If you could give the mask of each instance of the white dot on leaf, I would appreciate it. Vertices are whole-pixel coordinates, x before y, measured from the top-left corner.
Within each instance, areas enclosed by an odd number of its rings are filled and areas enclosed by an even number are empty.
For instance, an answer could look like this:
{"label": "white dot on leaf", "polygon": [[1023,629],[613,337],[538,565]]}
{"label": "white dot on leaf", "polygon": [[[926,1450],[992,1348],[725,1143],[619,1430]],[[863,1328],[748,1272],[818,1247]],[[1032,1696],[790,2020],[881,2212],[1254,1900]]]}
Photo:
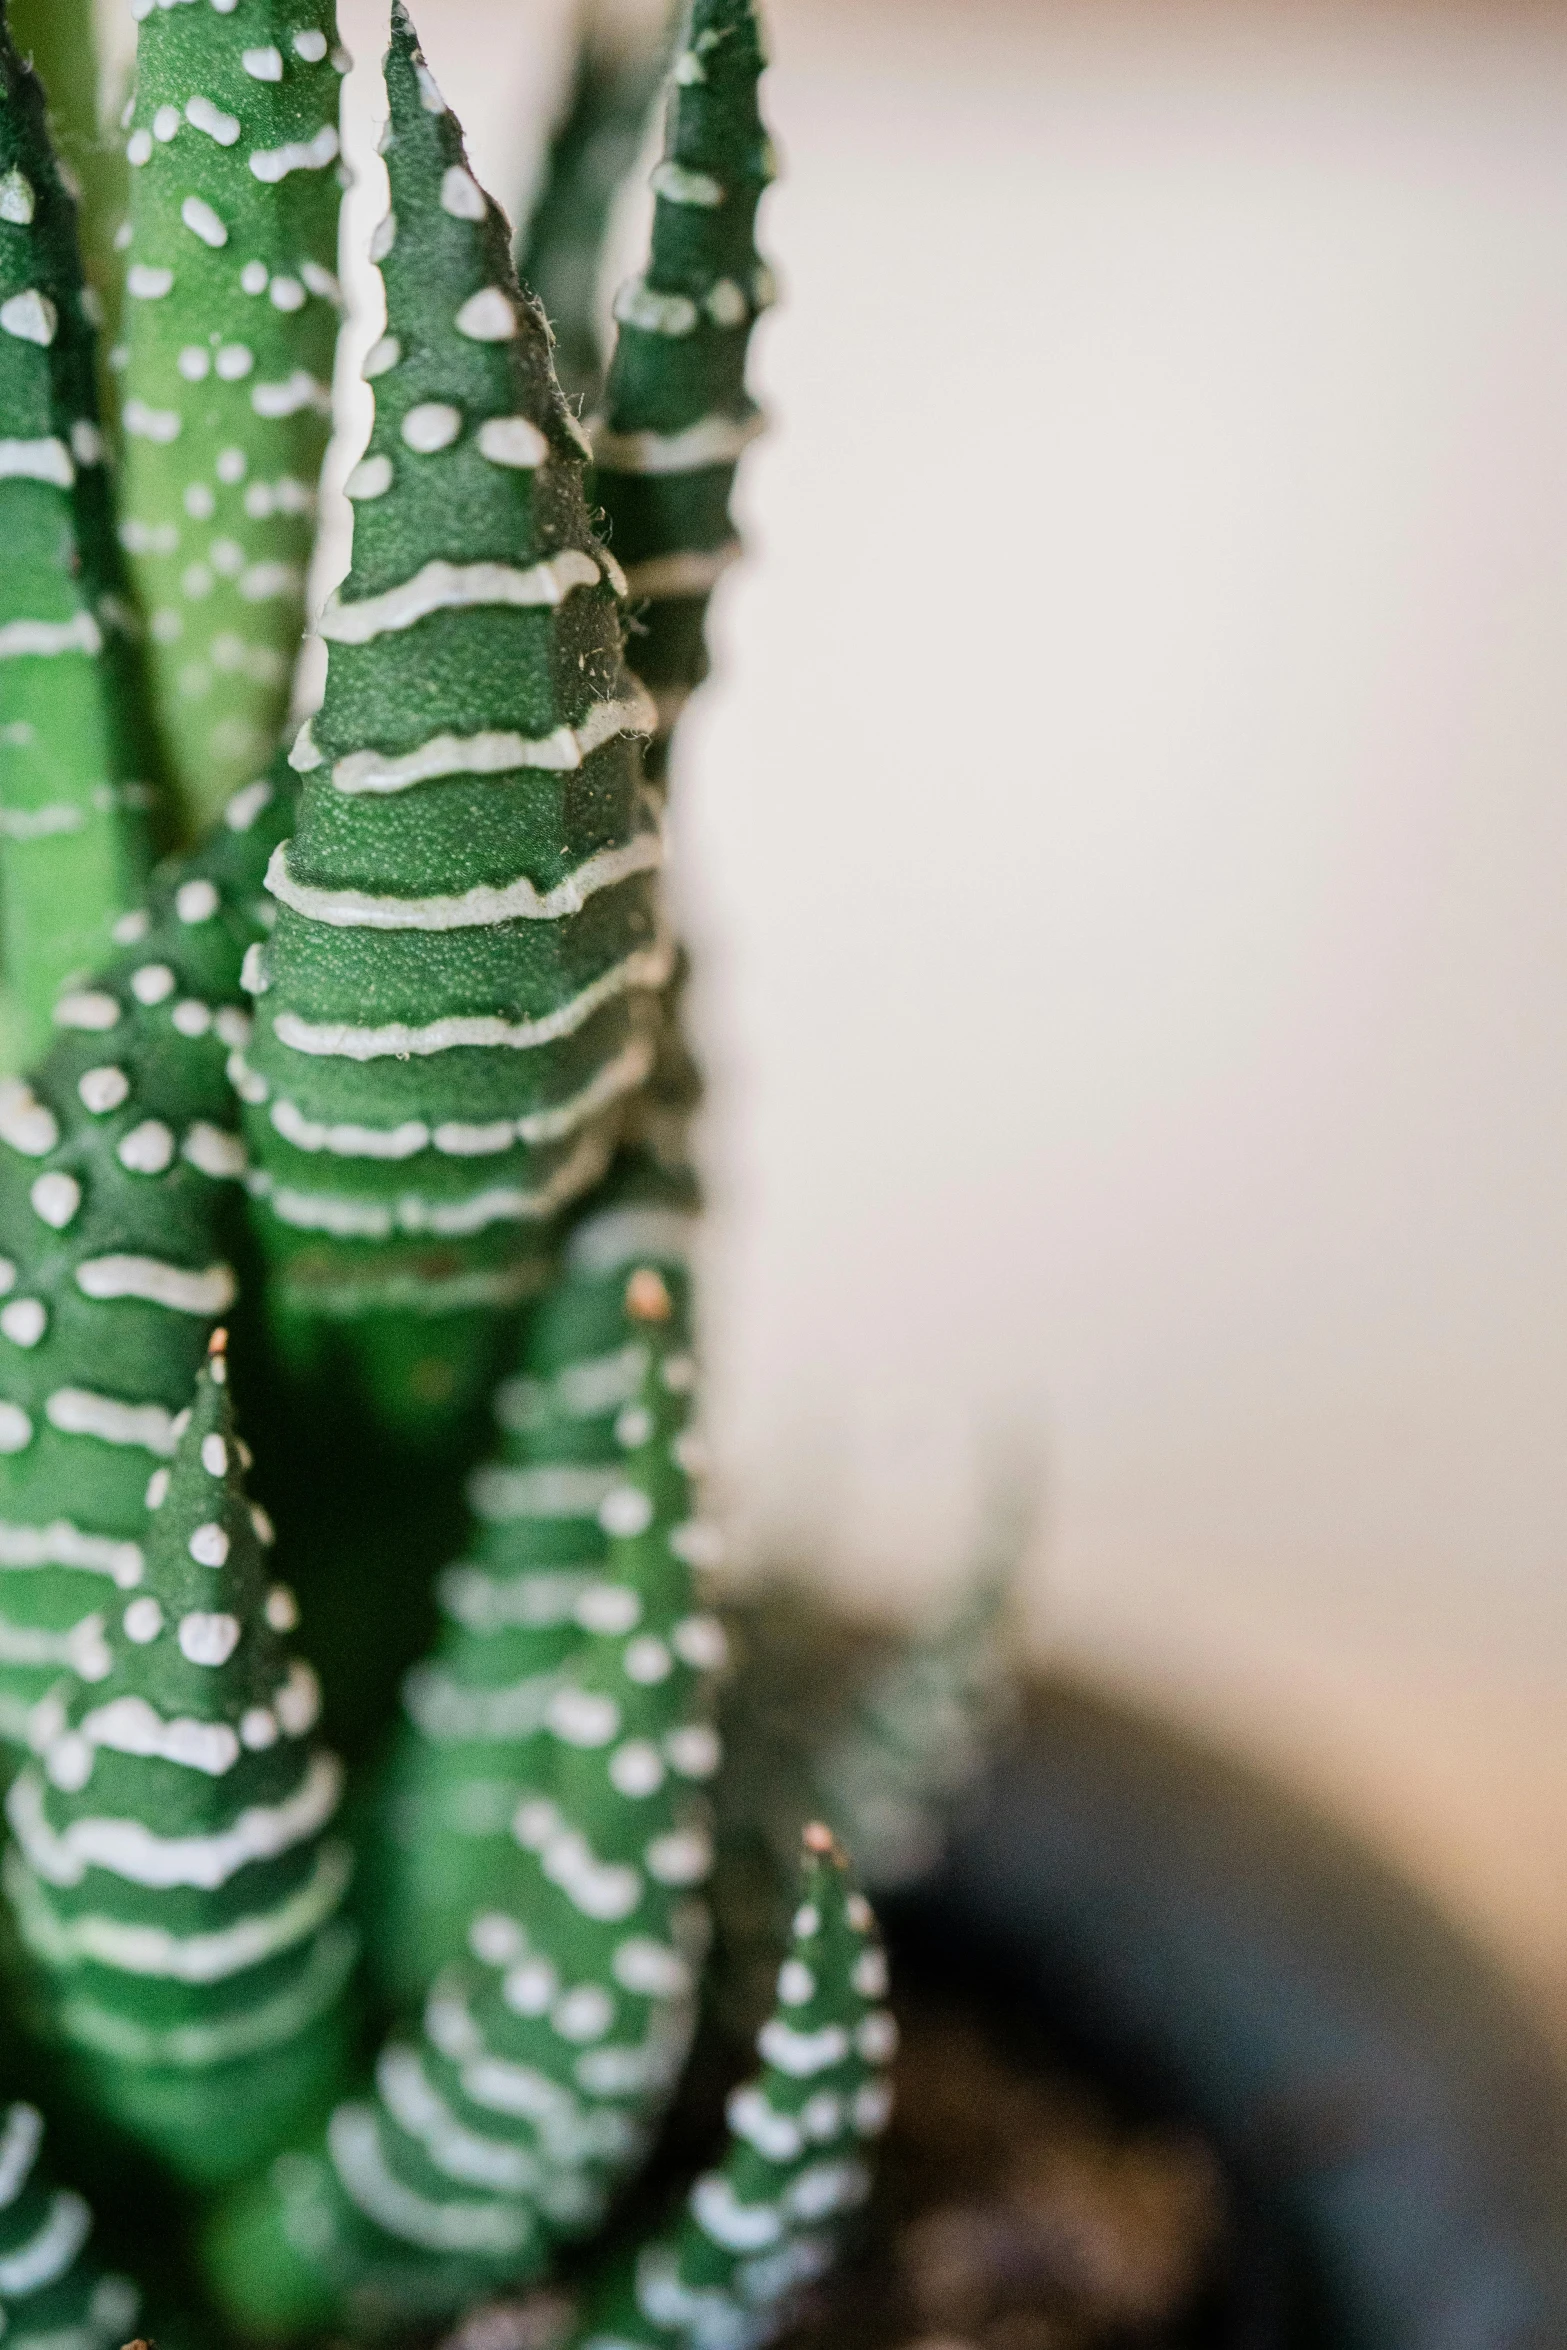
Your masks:
{"label": "white dot on leaf", "polygon": [[123,1614],[123,1627],[127,1638],[137,1645],[146,1645],[155,1640],[163,1628],[163,1613],[158,1601],[149,1595],[140,1597],[132,1601]]}
{"label": "white dot on leaf", "polygon": [[178,1640],[182,1654],[193,1664],[213,1668],[221,1667],[233,1653],[241,1638],[241,1626],[233,1616],[225,1612],[193,1611],[182,1618],[178,1630]]}
{"label": "white dot on leaf", "polygon": [[278,1583],[268,1592],[264,1611],[268,1625],[275,1632],[285,1634],[297,1628],[299,1621],[299,1608],[294,1594],[288,1586]]}
{"label": "white dot on leaf", "polygon": [[475,222],[485,220],[488,207],[483,193],[469,173],[458,164],[447,168],[441,183],[440,200],[442,209],[452,217]]}
{"label": "white dot on leaf", "polygon": [[512,302],[499,287],[482,288],[463,303],[456,314],[454,323],[458,332],[469,339],[484,342],[499,342],[512,339],[517,334],[517,316]]}
{"label": "white dot on leaf", "polygon": [[461,435],[463,420],[461,411],[448,402],[423,402],[409,410],[402,423],[401,435],[406,445],[417,454],[434,454],[450,446]]}

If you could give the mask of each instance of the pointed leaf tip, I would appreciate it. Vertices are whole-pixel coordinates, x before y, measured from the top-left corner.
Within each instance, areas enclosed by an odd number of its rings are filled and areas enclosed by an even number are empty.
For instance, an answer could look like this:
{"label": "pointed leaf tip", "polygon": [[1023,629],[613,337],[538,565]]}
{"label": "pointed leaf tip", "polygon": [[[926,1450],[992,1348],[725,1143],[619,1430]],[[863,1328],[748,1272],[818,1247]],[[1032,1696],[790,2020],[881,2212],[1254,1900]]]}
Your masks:
{"label": "pointed leaf tip", "polygon": [[635,1320],[657,1322],[669,1321],[673,1313],[673,1302],[664,1279],[655,1268],[643,1266],[636,1269],[628,1280],[625,1295],[626,1312]]}
{"label": "pointed leaf tip", "polygon": [[393,0],[389,45],[382,63],[389,100],[406,99],[417,93],[417,110],[440,117],[450,111],[426,60],[416,27],[402,0]]}

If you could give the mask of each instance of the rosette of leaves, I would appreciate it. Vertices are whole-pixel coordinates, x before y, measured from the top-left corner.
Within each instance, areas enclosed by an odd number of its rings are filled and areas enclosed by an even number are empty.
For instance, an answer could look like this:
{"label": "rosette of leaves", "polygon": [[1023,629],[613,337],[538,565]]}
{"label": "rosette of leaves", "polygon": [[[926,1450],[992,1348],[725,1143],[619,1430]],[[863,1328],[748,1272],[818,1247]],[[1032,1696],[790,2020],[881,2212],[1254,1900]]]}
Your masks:
{"label": "rosette of leaves", "polygon": [[127,229],[121,422],[125,441],[122,533],[148,623],[154,684],[167,761],[186,831],[193,834],[270,755],[284,720],[302,627],[318,478],[330,426],[330,387],[340,296],[334,273],[340,196],[338,106],[343,66],[332,0],[245,0],[242,7],[140,5],[136,81],[126,146],[132,189]]}
{"label": "rosette of leaves", "polygon": [[617,571],[589,529],[579,431],[554,382],[543,315],[516,287],[504,221],[469,173],[461,138],[398,6],[386,64],[392,209],[372,245],[386,284],[388,331],[366,361],[377,395],[371,446],[346,485],[356,504],[353,570],[320,624],[330,652],[324,703],[292,753],[305,778],[297,832],[273,864],[279,920],[257,969],[258,1023],[244,1087],[256,1160],[259,1227],[273,1263],[274,1318],[292,1363],[304,1370],[340,1349],[387,1414],[418,1425],[482,1390],[497,1316],[539,1282],[549,1221],[603,1174],[625,1107],[653,1059],[651,996],[670,968],[656,913],[660,836],[642,784],[639,739],[651,716],[622,659]]}
{"label": "rosette of leaves", "polygon": [[83,2196],[57,2180],[45,2151],[45,2123],[40,2111],[29,2102],[0,2102],[0,2329],[11,2350],[117,2350],[137,2320],[141,2296],[133,2281],[106,2266],[95,2243],[93,2215]]}
{"label": "rosette of leaves", "polygon": [[671,1337],[672,1309],[660,1275],[644,1266],[631,1275],[646,1337],[641,1377],[621,1423],[622,1471],[598,1513],[608,1539],[602,1571],[576,1602],[577,1641],[546,1704],[533,1781],[511,1823],[517,1863],[496,1884],[425,2001],[420,2031],[388,2042],[362,2095],[336,2107],[321,2139],[283,2161],[228,2209],[211,2240],[213,2275],[233,2314],[258,2334],[288,2335],[337,2321],[384,2325],[453,2309],[481,2288],[538,2274],[556,2244],[596,2228],[616,2187],[637,2167],[678,2080],[689,2043],[707,1927],[701,1887],[712,1859],[701,1787],[719,1761],[707,1683],[723,1649],[717,1622],[696,1608],[685,1537],[691,1494],[682,1455],[691,1391],[688,1359]]}
{"label": "rosette of leaves", "polygon": [[50,1005],[63,980],[101,958],[112,920],[139,899],[151,861],[148,717],[123,565],[116,541],[94,378],[96,334],[78,246],[76,206],[50,141],[42,86],[20,58],[0,11],[0,524],[7,552],[0,580],[0,913],[13,1034],[6,1039],[10,1068],[26,1061],[47,1040]]}
{"label": "rosette of leaves", "polygon": [[773,298],[773,279],[755,246],[756,206],[774,171],[773,153],[758,111],[757,86],[765,59],[753,0],[695,0],[673,70],[665,154],[652,178],[656,202],[648,267],[616,299],[617,334],[601,415],[592,428],[596,495],[639,622],[628,657],[657,703],[658,725],[647,772],[663,777],[670,731],[685,701],[708,672],[704,622],[713,585],[740,551],[728,508],[739,458],[763,421],[745,386],[747,353],[754,321]]}
{"label": "rosette of leaves", "polygon": [[15,1841],[5,1879],[21,1934],[39,1965],[48,2025],[66,2048],[76,2092],[185,2179],[210,2185],[251,2169],[328,2102],[346,2053],[345,1987],[357,1941],[340,1914],[351,1868],[347,1845],[330,1831],[342,1790],[342,1768],[315,1735],[321,1701],[315,1672],[286,1646],[298,1610],[266,1561],[272,1529],[244,1493],[245,1449],[236,1434],[221,1331],[179,1427],[172,1464],[153,1472],[144,1579],[103,1635],[108,1669],[47,1699],[34,1716],[39,1759],[18,1774],[6,1802]]}
{"label": "rosette of leaves", "polygon": [[720,2161],[694,2183],[675,2222],[590,2281],[569,2350],[749,2350],[788,2324],[802,2290],[835,2264],[846,2227],[872,2191],[871,2149],[891,2118],[892,2092],[887,2069],[898,2045],[895,2022],[884,2004],[888,1974],[870,1905],[854,1886],[828,1829],[809,1825],[788,1953],[777,1975],[775,2008],[757,2037],[761,2072],[729,2094],[729,2139]]}
{"label": "rosette of leaves", "polygon": [[212,1327],[234,1301],[229,1226],[244,1155],[225,1067],[250,1030],[238,976],[256,934],[266,860],[289,823],[293,778],[283,767],[238,792],[204,848],[160,877],[149,908],[122,918],[120,947],[86,984],[66,992],[56,1007],[56,1041],[28,1080],[0,1089],[0,1739],[25,1744],[30,1708],[64,1672],[100,1672],[106,1623],[144,1578],[147,1477],[172,1452],[174,1418],[188,1400]]}

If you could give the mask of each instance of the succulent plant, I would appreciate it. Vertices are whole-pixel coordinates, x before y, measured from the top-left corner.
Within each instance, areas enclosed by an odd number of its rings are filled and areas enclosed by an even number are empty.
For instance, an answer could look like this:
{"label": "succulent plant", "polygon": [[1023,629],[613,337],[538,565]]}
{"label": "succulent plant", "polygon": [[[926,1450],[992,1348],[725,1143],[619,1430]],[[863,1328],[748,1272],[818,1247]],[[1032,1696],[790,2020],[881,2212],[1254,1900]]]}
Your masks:
{"label": "succulent plant", "polygon": [[[591,294],[612,186],[651,91],[652,36],[580,79],[522,250],[569,259],[547,282],[573,304],[572,388],[400,0],[386,53],[388,213],[371,246],[387,290],[370,444],[350,475],[352,568],[323,611],[325,698],[302,728],[286,718],[333,362],[340,54],[329,0],[138,0],[137,88],[125,119],[123,475],[105,463],[76,223],[36,80],[0,42],[0,493],[21,551],[0,592],[0,883],[7,982],[42,1041],[0,1093],[0,1735],[8,1760],[5,1988],[63,2116],[188,2222],[193,2323],[269,2340],[406,2330],[570,2267],[576,2350],[740,2350],[777,2330],[856,2222],[890,2104],[886,1966],[870,1909],[829,1829],[794,1818],[772,1891],[793,1923],[767,1962],[774,2002],[713,2162],[600,2243],[653,2150],[711,1991],[717,1688],[727,1644],[708,1581],[716,1544],[699,1508],[696,1069],[682,1026],[687,969],[663,901],[663,811],[673,719],[705,674],[707,599],[735,550],[729,495],[760,415],[745,382],[751,329],[772,293],[754,231],[772,160],[756,102],[764,55],[754,0],[691,0],[677,30],[649,265],[621,298],[607,371],[591,351]],[[38,2111],[18,2103],[0,2121],[0,2315],[87,2350],[112,2350],[136,2303],[91,2252],[87,2204],[37,2170]],[[944,1736],[960,1671],[917,1658],[866,1701],[897,1747]],[[467,1537],[455,1562],[396,1513],[409,1465]],[[131,782],[166,775],[174,853],[148,877],[151,812]],[[837,1826],[854,1825],[852,1726]],[[333,1705],[356,1724],[336,1759]]]}

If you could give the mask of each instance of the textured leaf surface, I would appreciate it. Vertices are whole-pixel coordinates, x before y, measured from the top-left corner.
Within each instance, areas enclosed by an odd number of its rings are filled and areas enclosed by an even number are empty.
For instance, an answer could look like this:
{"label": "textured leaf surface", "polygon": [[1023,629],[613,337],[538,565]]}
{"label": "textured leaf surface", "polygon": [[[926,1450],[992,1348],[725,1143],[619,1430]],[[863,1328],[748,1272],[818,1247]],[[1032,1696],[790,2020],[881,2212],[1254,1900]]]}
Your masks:
{"label": "textured leaf surface", "polygon": [[[652,995],[670,968],[656,919],[660,836],[642,784],[638,736],[650,718],[622,660],[617,576],[588,527],[580,436],[555,384],[542,314],[515,286],[504,221],[468,173],[461,137],[398,9],[387,64],[391,212],[375,243],[387,289],[388,335],[370,356],[377,410],[369,451],[347,486],[356,503],[353,570],[322,623],[330,654],[324,704],[292,755],[305,776],[297,831],[269,878],[281,912],[261,965],[257,1034],[244,1085],[259,1172],[260,1221],[282,1316],[352,1325],[368,1317],[469,1315],[448,1347],[451,1379],[482,1349],[468,1329],[535,1287],[549,1221],[603,1173],[625,1107],[652,1064]],[[445,1400],[429,1378],[390,1403],[412,1418]],[[363,1360],[374,1363],[383,1335],[370,1330]]]}
{"label": "textured leaf surface", "polygon": [[122,563],[113,534],[110,495],[94,379],[95,331],[78,248],[76,208],[49,140],[42,88],[0,24],[0,528],[7,556],[0,570],[0,914],[15,1023],[13,1067],[45,1043],[52,1000],[63,979],[102,958],[113,919],[139,898],[150,861],[150,728]]}
{"label": "textured leaf surface", "polygon": [[81,2195],[58,2181],[48,2159],[43,2118],[36,2107],[22,2102],[0,2103],[0,2314],[7,2340],[16,2344],[71,2344],[73,2350],[116,2350],[134,2328],[140,2308],[140,2291],[126,2276],[107,2270],[94,2244],[92,2213]]}
{"label": "textured leaf surface", "polygon": [[289,1648],[298,1610],[270,1568],[271,1527],[249,1501],[220,1340],[175,1426],[172,1461],[152,1473],[144,1569],[133,1594],[113,1611],[77,1679],[36,1709],[32,1736],[39,1755],[14,1781],[6,1805],[15,1840],[5,1879],[23,1936],[48,1980],[52,2023],[73,2052],[79,2093],[187,2178],[206,2183],[235,2176],[264,2159],[326,2101],[345,2052],[343,1996],[357,1941],[340,1916],[350,1868],[347,1846],[332,1830],[342,1791],[342,1768],[315,1735],[321,1700],[314,1672]]}
{"label": "textured leaf surface", "polygon": [[233,8],[140,6],[136,91],[127,145],[131,174],[121,417],[125,441],[124,538],[148,621],[160,724],[186,829],[194,834],[274,751],[303,628],[305,572],[312,546],[318,477],[330,426],[330,389],[337,324],[338,106],[342,67],[332,0],[244,0]]}
{"label": "textured leaf surface", "polygon": [[648,772],[663,777],[670,731],[685,701],[708,672],[704,622],[712,587],[739,552],[729,506],[739,457],[763,421],[745,387],[752,326],[774,297],[773,277],[755,249],[755,212],[775,165],[758,109],[757,87],[765,56],[752,0],[696,0],[673,68],[664,157],[654,174],[655,208],[651,255],[646,270],[616,297],[617,336],[600,418],[593,427],[596,484],[611,548],[626,571],[629,595],[640,616],[629,657],[658,704],[658,727]]}
{"label": "textured leaf surface", "polygon": [[775,2009],[757,2037],[760,2072],[728,2097],[729,2138],[719,2163],[696,2181],[675,2224],[587,2286],[584,2313],[569,2350],[753,2350],[787,2325],[803,2289],[833,2266],[846,2225],[871,2193],[873,2146],[890,2119],[892,2100],[887,2070],[897,2046],[896,2026],[884,2005],[888,1972],[870,1906],[855,1888],[827,1830],[809,1829],[789,1951],[778,1973]]}
{"label": "textured leaf surface", "polygon": [[123,918],[121,948],[56,1007],[56,1041],[29,1079],[0,1090],[0,1737],[25,1741],[30,1706],[84,1655],[97,1655],[106,1615],[142,1576],[147,1476],[168,1453],[170,1422],[187,1401],[212,1328],[234,1301],[229,1256],[234,1186],[245,1165],[226,1064],[250,1030],[239,980],[245,954],[258,935],[262,874],[288,819],[293,780],[285,767],[275,780],[246,785],[201,851],[160,878],[149,909]]}
{"label": "textured leaf surface", "polygon": [[[555,2241],[583,2234],[600,2222],[614,2190],[641,2160],[686,2059],[707,1929],[702,1888],[712,1857],[702,1785],[717,1762],[708,1684],[723,1647],[717,1623],[693,1606],[690,1482],[685,1462],[692,1375],[663,1277],[641,1265],[625,1284],[639,1358],[634,1390],[616,1416],[621,1465],[599,1484],[603,1562],[572,1608],[573,1643],[546,1702],[531,1778],[511,1822],[515,1864],[496,1879],[424,2003],[421,2029],[388,2042],[362,2095],[336,2108],[322,2138],[229,2208],[212,2241],[215,2275],[226,2299],[253,2329],[289,2333],[329,2317],[367,2322],[453,2309],[483,2285],[537,2273]],[[528,1503],[510,1484],[492,1494],[496,1514]]]}

